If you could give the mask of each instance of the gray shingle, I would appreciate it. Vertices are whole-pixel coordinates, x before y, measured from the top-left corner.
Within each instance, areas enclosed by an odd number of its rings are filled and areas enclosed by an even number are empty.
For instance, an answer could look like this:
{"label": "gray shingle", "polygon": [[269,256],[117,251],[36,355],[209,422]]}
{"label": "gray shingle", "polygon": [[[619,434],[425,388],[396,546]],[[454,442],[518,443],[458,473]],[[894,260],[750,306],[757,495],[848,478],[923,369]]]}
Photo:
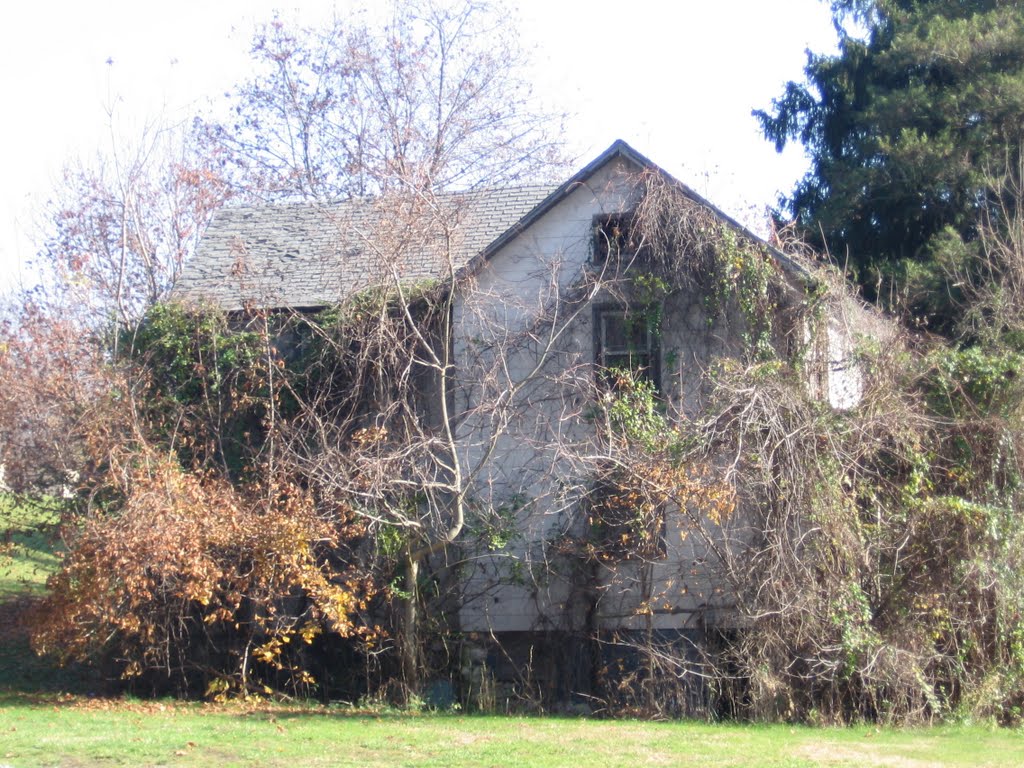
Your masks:
{"label": "gray shingle", "polygon": [[327,205],[311,203],[225,208],[214,217],[193,259],[186,266],[171,296],[185,302],[211,304],[227,311],[248,307],[309,307],[329,305],[397,273],[405,283],[437,278],[450,268],[459,269],[524,217],[554,189],[549,186],[528,186],[445,195],[428,201],[389,200],[351,201]]}

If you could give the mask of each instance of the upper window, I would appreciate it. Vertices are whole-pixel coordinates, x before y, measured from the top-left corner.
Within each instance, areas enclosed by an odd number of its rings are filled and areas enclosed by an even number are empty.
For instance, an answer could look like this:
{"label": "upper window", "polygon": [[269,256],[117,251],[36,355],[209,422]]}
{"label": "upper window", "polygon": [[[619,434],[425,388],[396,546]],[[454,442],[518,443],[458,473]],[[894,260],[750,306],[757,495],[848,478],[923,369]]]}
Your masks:
{"label": "upper window", "polygon": [[594,217],[593,224],[592,260],[595,265],[603,265],[610,257],[614,260],[628,249],[631,237],[631,224],[633,216],[631,213],[600,214]]}
{"label": "upper window", "polygon": [[595,336],[595,362],[603,376],[613,377],[616,370],[629,372],[635,377],[651,381],[657,388],[660,384],[660,358],[658,340],[659,332],[652,314],[644,311],[628,311],[620,307],[596,307],[594,320]]}

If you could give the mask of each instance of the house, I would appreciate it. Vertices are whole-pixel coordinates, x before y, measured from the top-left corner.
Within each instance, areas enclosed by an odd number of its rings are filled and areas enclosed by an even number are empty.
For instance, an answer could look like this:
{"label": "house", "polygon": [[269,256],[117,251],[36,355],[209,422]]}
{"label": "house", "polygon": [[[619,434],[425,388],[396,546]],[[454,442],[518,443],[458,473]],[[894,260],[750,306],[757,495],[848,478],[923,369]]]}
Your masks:
{"label": "house", "polygon": [[[820,300],[820,276],[794,258],[773,248],[619,140],[558,187],[526,186],[409,199],[226,209],[217,216],[174,291],[177,298],[238,312],[248,307],[310,309],[330,305],[384,282],[407,286],[440,280],[451,299],[444,350],[442,407],[428,408],[437,428],[451,427],[451,461],[462,484],[453,492],[468,509],[458,526],[457,624],[467,641],[462,673],[467,684],[485,688],[491,679],[523,694],[526,677],[555,697],[593,690],[595,670],[637,663],[619,652],[631,637],[656,638],[680,649],[683,661],[696,664],[708,626],[733,626],[727,594],[707,565],[715,542],[688,533],[693,521],[662,512],[649,531],[610,527],[618,538],[642,537],[643,548],[608,546],[585,562],[571,549],[593,524],[594,469],[621,461],[621,450],[602,441],[594,401],[615,396],[615,377],[625,372],[655,389],[667,419],[697,418],[704,406],[704,373],[718,361],[801,354],[808,387],[839,409],[856,403],[863,381],[854,361],[856,332],[875,334],[879,325],[848,299]],[[741,541],[749,534],[739,514],[732,524],[715,523],[722,540]],[[609,639],[592,651],[579,644],[580,637]]]}

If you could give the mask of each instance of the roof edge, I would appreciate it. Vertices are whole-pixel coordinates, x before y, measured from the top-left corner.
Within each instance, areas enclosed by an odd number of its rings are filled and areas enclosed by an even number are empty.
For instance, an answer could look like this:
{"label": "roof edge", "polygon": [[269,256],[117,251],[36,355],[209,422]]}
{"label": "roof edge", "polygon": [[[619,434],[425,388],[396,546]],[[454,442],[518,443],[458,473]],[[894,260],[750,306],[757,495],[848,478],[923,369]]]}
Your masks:
{"label": "roof edge", "polygon": [[806,284],[815,283],[815,278],[809,270],[779,249],[773,246],[685,184],[680,181],[621,139],[616,139],[608,148],[562,184],[511,227],[490,243],[461,270],[464,274],[475,270],[540,218],[610,161],[617,158],[623,158],[641,167],[656,172],[694,202],[708,209],[729,226],[745,237],[765,246],[783,269]]}
{"label": "roof edge", "polygon": [[617,157],[625,157],[644,167],[656,167],[653,163],[630,147],[625,141],[618,139],[604,151],[571,177],[560,185],[528,213],[505,232],[485,247],[481,253],[466,266],[467,270],[474,268],[477,261],[486,261],[509,242],[525,230],[611,160]]}

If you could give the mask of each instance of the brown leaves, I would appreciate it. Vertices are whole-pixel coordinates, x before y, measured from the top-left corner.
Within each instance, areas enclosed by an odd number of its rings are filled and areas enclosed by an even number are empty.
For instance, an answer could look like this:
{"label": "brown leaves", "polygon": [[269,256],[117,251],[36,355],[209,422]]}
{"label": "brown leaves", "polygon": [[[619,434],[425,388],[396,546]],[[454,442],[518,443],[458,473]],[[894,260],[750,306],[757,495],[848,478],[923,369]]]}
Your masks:
{"label": "brown leaves", "polygon": [[590,497],[590,524],[597,537],[596,551],[599,556],[640,557],[660,557],[664,546],[662,532],[666,512],[669,507],[689,512],[718,525],[734,511],[736,503],[735,492],[731,487],[715,479],[706,465],[674,461],[641,453],[600,470]]}
{"label": "brown leaves", "polygon": [[[87,660],[113,646],[127,676],[137,675],[156,666],[189,663],[179,655],[202,626],[207,634],[251,638],[253,658],[281,671],[293,663],[284,649],[295,638],[307,644],[324,630],[345,637],[362,631],[355,615],[374,591],[373,583],[326,555],[323,549],[345,539],[351,531],[345,518],[319,516],[309,495],[293,484],[237,489],[216,475],[185,472],[168,457],[149,453],[141,455],[123,475],[124,486],[117,489],[126,501],[116,512],[94,511],[75,521],[69,532],[69,551],[61,570],[50,581],[52,593],[34,628],[34,642],[39,651],[57,651],[66,657]],[[301,611],[287,610],[284,602],[300,600]]]}

